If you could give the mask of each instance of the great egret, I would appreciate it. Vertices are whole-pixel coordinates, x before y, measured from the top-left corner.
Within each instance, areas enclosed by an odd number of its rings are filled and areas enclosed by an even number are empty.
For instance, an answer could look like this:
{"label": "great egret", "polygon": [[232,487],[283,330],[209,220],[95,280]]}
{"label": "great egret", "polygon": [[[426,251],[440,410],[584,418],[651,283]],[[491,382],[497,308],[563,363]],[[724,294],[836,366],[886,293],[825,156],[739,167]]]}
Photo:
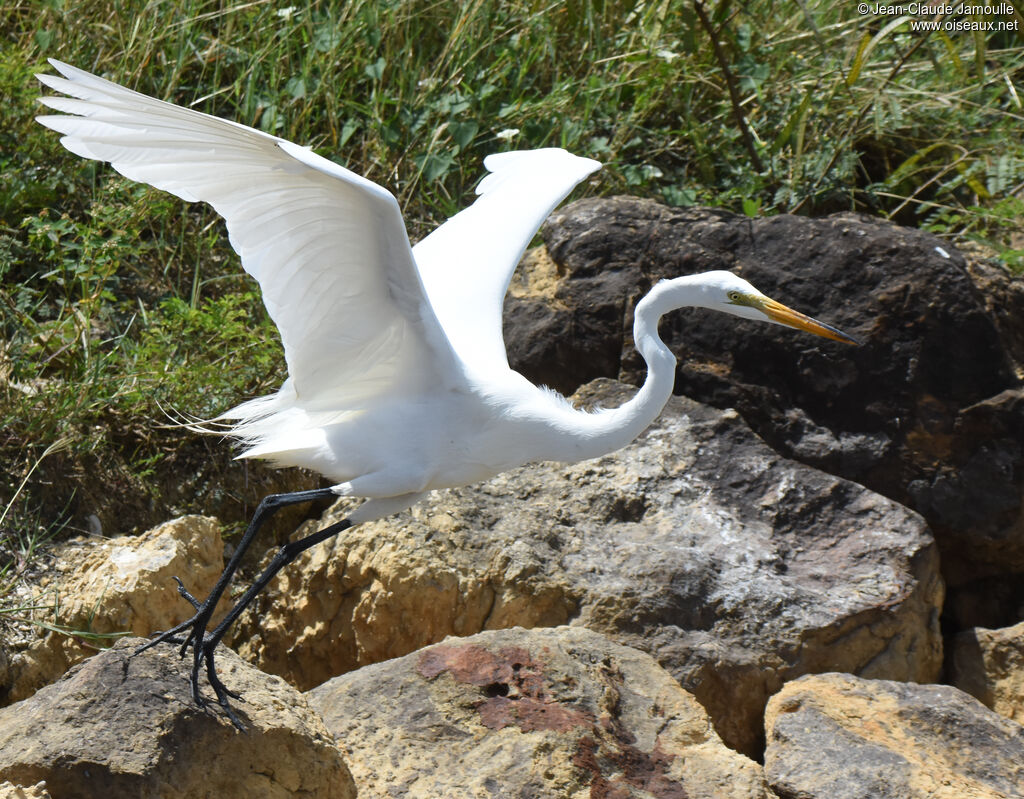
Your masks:
{"label": "great egret", "polygon": [[[202,706],[197,677],[203,664],[219,704],[240,727],[214,666],[214,649],[230,625],[270,579],[301,552],[353,525],[407,509],[429,490],[475,483],[532,460],[575,462],[608,453],[629,443],[656,418],[673,391],[675,357],[658,336],[658,319],[671,310],[696,305],[741,317],[786,325],[838,341],[857,343],[844,333],[775,302],[732,273],[716,271],[659,282],[635,307],[634,340],[649,369],[639,393],[620,407],[584,413],[552,390],[535,386],[508,366],[502,335],[502,301],[520,257],[544,219],[574,186],[600,167],[600,163],[553,148],[490,154],[475,202],[411,248],[396,199],[387,190],[309,150],[263,132],[142,95],[51,58],[60,76],[38,75],[40,82],[68,97],[44,96],[39,102],[63,115],[38,117],[39,122],[63,134],[62,144],[77,155],[110,163],[118,172],[191,201],[206,201],[225,218],[231,241],[246,271],[259,282],[266,306],[281,334],[289,376],[274,395],[247,401],[222,415],[245,448],[241,455],[316,470],[335,483],[329,488],[265,497],[215,587],[202,603],[191,596],[179,580],[179,590],[195,607],[195,615],[145,646],[168,641],[193,649],[192,694]],[[326,497],[366,498],[347,519],[283,547],[219,625],[207,632],[212,613],[259,528],[280,507]]]}

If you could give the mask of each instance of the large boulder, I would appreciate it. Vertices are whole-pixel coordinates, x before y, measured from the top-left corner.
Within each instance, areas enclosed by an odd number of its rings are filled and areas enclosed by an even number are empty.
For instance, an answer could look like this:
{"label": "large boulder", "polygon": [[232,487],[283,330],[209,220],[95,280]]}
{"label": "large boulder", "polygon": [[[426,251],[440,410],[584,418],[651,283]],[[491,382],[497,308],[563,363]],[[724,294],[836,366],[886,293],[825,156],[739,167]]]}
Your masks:
{"label": "large boulder", "polygon": [[[478,486],[434,493],[407,513],[350,529],[332,542],[310,550],[279,576],[240,621],[234,641],[243,657],[305,689],[363,665],[400,656],[445,637],[513,626],[582,625],[651,654],[703,703],[727,744],[750,755],[761,751],[763,704],[786,680],[808,672],[843,670],[867,676],[928,681],[937,678],[942,660],[938,620],[942,589],[933,539],[917,514],[860,486],[785,459],[761,442],[737,415],[676,397],[649,430],[627,448],[598,459],[570,466],[546,463],[511,471]],[[618,405],[633,389],[610,381],[598,381],[585,393],[589,401]],[[323,523],[344,514],[339,507]]]}
{"label": "large boulder", "polygon": [[[1008,317],[1007,304],[1023,305],[1024,279],[986,268],[969,273],[964,257],[949,244],[929,234],[850,213],[815,219],[783,215],[755,220],[708,208],[672,209],[651,201],[623,197],[583,200],[556,211],[542,231],[558,280],[540,292],[519,291],[506,305],[506,335],[511,365],[533,378],[571,392],[580,381],[603,375],[640,383],[646,369],[631,343],[632,306],[659,279],[715,269],[734,270],[769,295],[861,338],[865,346],[854,348],[780,328],[691,308],[663,320],[661,334],[679,358],[675,391],[718,407],[735,407],[758,434],[783,454],[861,483],[924,514],[946,553],[950,579],[958,586],[1002,574],[1011,593],[1024,569],[1024,451],[1021,447],[1024,405],[1019,399],[1024,324]],[[964,623],[1005,624],[1016,619],[994,618],[1006,604],[984,608]],[[999,296],[983,295],[976,282]]]}
{"label": "large boulder", "polygon": [[649,656],[581,628],[562,627],[543,630],[504,630],[455,639],[333,679],[308,693],[310,704],[321,713],[350,766],[360,796],[423,799],[488,796],[731,799],[768,799],[760,766],[724,746],[712,730],[704,709]]}
{"label": "large boulder", "polygon": [[43,781],[51,799],[181,799],[280,798],[355,799],[352,777],[322,722],[300,694],[280,680],[258,672],[225,648],[218,650],[218,665],[225,684],[245,697],[232,706],[248,730],[239,732],[220,710],[202,710],[192,702],[189,680],[190,661],[179,657],[175,647],[163,645],[131,657],[143,639],[128,639],[84,662],[27,700],[0,710],[0,780],[27,788]]}
{"label": "large boulder", "polygon": [[952,687],[865,680],[841,673],[804,677],[788,684],[769,703],[766,715],[767,741],[764,770],[774,793],[781,799],[962,799],[1006,799],[1024,796],[1024,728],[990,711],[972,697]]}

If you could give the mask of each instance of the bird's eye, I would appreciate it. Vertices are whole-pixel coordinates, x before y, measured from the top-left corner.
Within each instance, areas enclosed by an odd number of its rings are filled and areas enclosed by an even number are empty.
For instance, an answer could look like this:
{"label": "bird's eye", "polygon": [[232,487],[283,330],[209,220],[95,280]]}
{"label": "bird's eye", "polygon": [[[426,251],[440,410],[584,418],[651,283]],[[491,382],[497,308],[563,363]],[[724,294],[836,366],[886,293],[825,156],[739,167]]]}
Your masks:
{"label": "bird's eye", "polygon": [[736,303],[740,301],[741,295],[740,291],[732,290],[727,293],[727,297],[731,302]]}

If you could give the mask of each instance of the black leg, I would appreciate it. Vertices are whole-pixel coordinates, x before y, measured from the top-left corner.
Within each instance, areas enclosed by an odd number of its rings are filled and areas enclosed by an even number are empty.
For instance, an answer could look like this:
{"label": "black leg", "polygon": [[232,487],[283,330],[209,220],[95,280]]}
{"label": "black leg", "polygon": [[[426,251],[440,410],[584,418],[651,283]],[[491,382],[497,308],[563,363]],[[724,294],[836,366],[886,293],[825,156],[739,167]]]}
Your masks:
{"label": "black leg", "polygon": [[257,578],[243,596],[235,604],[223,620],[210,634],[210,640],[220,641],[227,629],[280,570],[295,560],[301,553],[351,527],[352,523],[346,518],[302,539],[282,545],[271,562]]}
{"label": "black leg", "polygon": [[[226,632],[227,628],[277,572],[304,550],[350,526],[347,519],[299,541],[283,546],[271,565],[245,594],[211,635],[207,635],[206,629],[217,605],[227,588],[244,555],[260,529],[275,512],[286,506],[319,499],[336,497],[333,491],[329,488],[283,494],[269,495],[261,501],[235,551],[211,592],[203,602],[198,602],[186,589],[178,578],[179,593],[196,608],[195,616],[166,631],[154,634],[154,639],[136,650],[135,655],[157,644],[165,642],[180,644],[182,657],[191,645],[193,652],[192,687],[193,698],[199,706],[206,705],[198,690],[198,673],[205,659],[207,663],[207,672],[220,704],[237,727],[244,728],[228,706],[227,697],[236,695],[229,691],[217,677],[213,664],[213,649]],[[271,573],[271,567],[281,559],[284,551],[295,552],[287,557]]]}
{"label": "black leg", "polygon": [[219,625],[205,637],[200,647],[203,653],[195,658],[192,676],[193,695],[197,693],[198,669],[205,659],[208,679],[221,705],[238,728],[242,727],[228,706],[227,697],[240,698],[236,694],[227,689],[217,675],[214,665],[214,650],[230,626],[274,577],[282,569],[293,561],[304,551],[351,527],[352,523],[347,518],[340,521],[297,541],[287,543],[280,548],[271,562],[257,578],[245,593],[239,598]]}

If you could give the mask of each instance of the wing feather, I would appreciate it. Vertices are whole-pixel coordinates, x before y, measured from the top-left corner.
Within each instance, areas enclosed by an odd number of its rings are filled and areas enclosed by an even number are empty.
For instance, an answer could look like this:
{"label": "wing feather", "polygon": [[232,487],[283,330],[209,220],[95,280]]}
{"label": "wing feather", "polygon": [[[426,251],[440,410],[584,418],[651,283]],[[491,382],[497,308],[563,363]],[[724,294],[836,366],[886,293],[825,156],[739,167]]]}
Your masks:
{"label": "wing feather", "polygon": [[[415,265],[397,202],[387,190],[297,145],[253,129],[142,95],[53,59],[50,63],[64,76],[40,75],[40,82],[68,97],[43,97],[40,103],[64,115],[38,117],[41,123],[61,133],[63,146],[84,157],[108,162],[124,176],[166,190],[188,201],[205,200],[226,220],[230,241],[246,270],[259,282],[267,309],[280,331],[290,376],[281,394],[303,409],[354,410],[389,392],[423,389],[425,383],[451,379],[460,367],[430,306]],[[271,401],[250,405],[275,409]]]}
{"label": "wing feather", "polygon": [[579,182],[602,166],[597,161],[572,155],[561,149],[547,149],[505,152],[488,156],[483,163],[489,172],[479,184],[476,203],[451,218],[412,249],[432,307],[459,357],[479,372],[508,367],[502,331],[502,306],[513,271],[542,222]]}

